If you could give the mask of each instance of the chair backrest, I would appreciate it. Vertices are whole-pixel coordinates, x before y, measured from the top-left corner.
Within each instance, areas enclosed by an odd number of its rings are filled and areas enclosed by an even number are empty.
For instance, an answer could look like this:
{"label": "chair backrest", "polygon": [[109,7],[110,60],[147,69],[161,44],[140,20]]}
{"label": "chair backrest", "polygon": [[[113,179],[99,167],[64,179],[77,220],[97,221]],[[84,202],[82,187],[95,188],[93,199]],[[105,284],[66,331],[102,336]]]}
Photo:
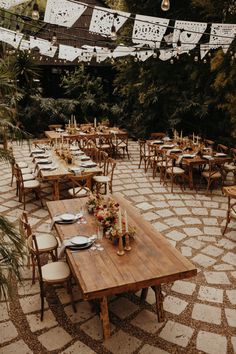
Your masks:
{"label": "chair backrest", "polygon": [[107,145],[112,146],[112,140],[113,134],[109,133],[101,133],[103,134],[99,134],[98,141],[98,147],[102,147],[102,145]]}
{"label": "chair backrest", "polygon": [[74,197],[87,196],[89,196],[91,191],[91,182],[93,174],[91,173],[87,173],[79,176],[70,176],[69,179],[72,182],[73,194]]}
{"label": "chair backrest", "polygon": [[142,156],[146,156],[146,140],[142,139],[139,139],[138,141],[139,145],[139,149],[140,157]]}
{"label": "chair backrest", "polygon": [[208,139],[204,139],[204,143],[206,147],[211,147],[212,149],[215,143],[214,141]]}
{"label": "chair backrest", "polygon": [[223,165],[224,167],[225,161],[224,159],[215,158],[211,160],[209,160],[209,178],[213,177],[218,171],[222,176],[224,174]]}
{"label": "chair backrest", "polygon": [[24,235],[25,239],[28,239],[29,236],[32,235],[32,230],[30,225],[28,221],[28,219],[27,212],[23,211],[19,219],[19,229],[21,234]]}
{"label": "chair backrest", "polygon": [[151,133],[150,136],[151,139],[157,139],[157,138],[161,139],[165,137],[166,135],[166,133],[162,132],[153,132],[155,133]]}
{"label": "chair backrest", "polygon": [[235,166],[236,164],[236,148],[231,148],[230,151],[232,158],[233,156],[233,162]]}
{"label": "chair backrest", "polygon": [[43,282],[41,266],[40,257],[40,253],[38,247],[36,236],[33,234],[32,234],[28,237],[27,242],[27,246],[30,253],[33,254],[36,260],[38,268],[39,277],[40,287],[42,286],[42,282]]}
{"label": "chair backrest", "polygon": [[108,158],[108,154],[104,151],[100,150],[98,150],[97,157],[97,161],[96,161],[100,169],[101,168],[103,171],[104,174],[105,172],[105,168],[106,162]]}
{"label": "chair backrest", "polygon": [[24,186],[22,172],[18,165],[17,164],[16,162],[14,169],[15,169],[15,174],[18,185],[19,188],[23,188]]}
{"label": "chair backrest", "polygon": [[116,161],[114,159],[110,158],[108,158],[106,162],[105,169],[105,174],[106,176],[110,176],[111,180],[112,181],[114,173],[114,172],[116,165]]}
{"label": "chair backrest", "polygon": [[113,135],[113,139],[115,140],[115,144],[116,148],[118,148],[124,145],[124,143],[127,147],[128,145],[128,133],[118,133]]}

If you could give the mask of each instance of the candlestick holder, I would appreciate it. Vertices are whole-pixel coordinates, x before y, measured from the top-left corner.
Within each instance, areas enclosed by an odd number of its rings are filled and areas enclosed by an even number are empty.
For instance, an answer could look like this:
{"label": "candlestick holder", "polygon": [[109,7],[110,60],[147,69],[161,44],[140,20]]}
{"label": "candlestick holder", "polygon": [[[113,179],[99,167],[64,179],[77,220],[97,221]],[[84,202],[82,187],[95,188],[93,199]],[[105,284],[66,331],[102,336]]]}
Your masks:
{"label": "candlestick holder", "polygon": [[125,235],[125,245],[124,250],[129,251],[131,251],[131,247],[129,241],[130,243],[130,237],[128,232],[126,232]]}
{"label": "candlestick holder", "polygon": [[125,254],[123,246],[122,234],[120,232],[118,235],[119,240],[118,241],[118,248],[117,255],[122,256]]}

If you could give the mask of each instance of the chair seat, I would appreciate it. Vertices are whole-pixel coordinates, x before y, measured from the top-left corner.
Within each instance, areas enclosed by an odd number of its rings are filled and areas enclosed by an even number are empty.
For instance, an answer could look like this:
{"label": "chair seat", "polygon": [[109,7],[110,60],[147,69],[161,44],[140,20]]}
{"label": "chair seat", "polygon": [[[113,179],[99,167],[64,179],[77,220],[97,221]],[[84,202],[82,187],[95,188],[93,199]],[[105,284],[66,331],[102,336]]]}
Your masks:
{"label": "chair seat", "polygon": [[39,252],[44,252],[49,251],[55,249],[58,245],[57,239],[52,235],[46,234],[42,234],[40,235],[36,235],[37,242],[38,246]]}
{"label": "chair seat", "polygon": [[109,176],[94,176],[93,178],[95,182],[101,183],[105,183],[110,181],[111,180]]}
{"label": "chair seat", "polygon": [[67,280],[70,276],[70,269],[68,265],[64,262],[60,261],[56,262],[54,262],[46,264],[47,265],[42,266],[42,277],[43,281],[54,283],[64,281],[62,280]]}
{"label": "chair seat", "polygon": [[25,168],[29,167],[27,166],[29,165],[25,162],[17,162],[17,164],[20,169]]}
{"label": "chair seat", "polygon": [[103,144],[99,146],[101,149],[109,149],[112,147],[108,144]]}
{"label": "chair seat", "polygon": [[24,188],[36,188],[40,186],[40,185],[39,181],[34,179],[35,180],[24,181]]}
{"label": "chair seat", "polygon": [[34,180],[35,178],[35,177],[32,173],[28,173],[26,174],[22,174],[22,177],[24,182],[27,181]]}
{"label": "chair seat", "polygon": [[80,187],[75,187],[77,188],[72,189],[74,188],[69,189],[68,192],[71,195],[69,196],[76,197],[85,197],[89,195],[90,193],[90,189],[86,187],[85,186],[82,190]]}
{"label": "chair seat", "polygon": [[235,219],[236,219],[236,212],[233,210],[230,211],[230,216]]}
{"label": "chair seat", "polygon": [[32,174],[32,170],[30,168],[26,167],[27,168],[21,168],[22,175],[31,174]]}
{"label": "chair seat", "polygon": [[227,172],[235,171],[236,170],[236,166],[234,165],[229,164],[225,164],[224,166],[224,170],[229,171]]}
{"label": "chair seat", "polygon": [[217,179],[221,178],[221,174],[218,172],[217,171],[213,173],[212,171],[203,171],[202,174],[202,176],[206,178]]}
{"label": "chair seat", "polygon": [[118,145],[115,143],[112,144],[117,148],[123,148],[127,147],[127,144],[123,142],[120,142]]}
{"label": "chair seat", "polygon": [[[157,166],[160,167],[167,167],[167,165],[166,161],[161,161],[157,163]],[[168,165],[170,167],[171,167],[169,163]]]}
{"label": "chair seat", "polygon": [[173,167],[173,171],[172,172],[172,168],[167,168],[167,173],[172,174],[172,173],[176,175],[184,174],[185,172],[182,168],[178,167],[174,166],[176,167]]}

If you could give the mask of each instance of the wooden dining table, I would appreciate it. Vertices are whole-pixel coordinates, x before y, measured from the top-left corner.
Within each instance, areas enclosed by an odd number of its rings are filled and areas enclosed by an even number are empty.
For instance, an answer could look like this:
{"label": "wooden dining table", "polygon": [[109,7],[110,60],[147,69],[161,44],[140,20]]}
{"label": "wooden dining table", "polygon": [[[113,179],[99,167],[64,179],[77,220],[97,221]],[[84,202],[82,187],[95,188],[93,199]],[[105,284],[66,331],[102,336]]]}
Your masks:
{"label": "wooden dining table", "polygon": [[[163,235],[159,232],[148,222],[144,220],[139,211],[128,202],[120,193],[116,193],[112,197],[127,214],[128,223],[135,228],[135,239],[130,243],[131,247],[131,251],[126,251],[122,257],[117,254],[117,246],[110,240],[106,238],[98,241],[104,250],[95,250],[89,249],[73,252],[68,249],[66,251],[67,259],[74,277],[81,291],[84,300],[89,300],[98,299],[100,302],[100,317],[102,321],[104,338],[110,337],[110,330],[108,306],[108,296],[128,292],[135,292],[142,289],[141,296],[141,300],[145,299],[149,287],[151,287],[155,293],[157,316],[159,321],[164,321],[163,297],[160,285],[169,283],[179,279],[183,279],[195,276],[198,273],[196,267],[168,242]],[[80,224],[76,223],[64,225],[55,223],[55,229],[61,241],[79,235],[90,236],[96,233],[97,227],[97,223],[94,215],[85,214],[86,224]],[[87,200],[86,198],[79,199],[67,200],[53,201],[47,202],[47,207],[52,218],[58,214],[67,212],[76,213],[84,206]]]}
{"label": "wooden dining table", "polygon": [[[60,158],[53,150],[51,153],[52,165],[55,165],[56,169],[40,169],[40,164],[37,165],[38,171],[38,175],[42,181],[49,181],[53,183],[53,191],[52,196],[53,200],[59,200],[60,198],[60,181],[71,176],[74,176],[75,174],[73,171],[74,167],[75,169],[79,167],[79,161],[77,161],[71,164],[68,164],[65,160],[65,159]],[[87,168],[83,168],[83,172],[80,173],[82,175],[83,173],[86,174],[88,173],[92,175],[97,175],[102,173],[102,169],[97,165],[96,166]],[[37,155],[34,157],[37,158]],[[78,173],[77,173],[78,176],[80,174]],[[48,166],[50,167],[50,163]]]}

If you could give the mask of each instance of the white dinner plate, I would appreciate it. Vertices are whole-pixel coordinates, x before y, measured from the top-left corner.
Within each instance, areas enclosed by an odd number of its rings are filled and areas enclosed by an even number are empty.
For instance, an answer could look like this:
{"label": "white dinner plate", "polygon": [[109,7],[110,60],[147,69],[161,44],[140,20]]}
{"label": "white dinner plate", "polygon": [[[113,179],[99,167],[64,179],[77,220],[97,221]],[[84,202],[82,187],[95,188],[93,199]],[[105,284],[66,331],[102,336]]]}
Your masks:
{"label": "white dinner plate", "polygon": [[96,163],[92,162],[84,162],[83,164],[82,162],[80,166],[86,168],[95,167],[98,165]]}
{"label": "white dinner plate", "polygon": [[47,159],[40,159],[40,160],[36,162],[39,164],[49,164],[53,162]]}
{"label": "white dinner plate", "polygon": [[81,161],[89,161],[90,159],[90,157],[86,156],[82,157],[81,156]]}
{"label": "white dinner plate", "polygon": [[69,213],[65,213],[60,215],[60,219],[63,221],[72,221],[76,219],[77,218],[75,214]]}
{"label": "white dinner plate", "polygon": [[90,238],[85,236],[76,236],[71,239],[70,240],[72,244],[82,246],[80,245],[85,245],[89,243],[90,242],[91,242]]}
{"label": "white dinner plate", "polygon": [[216,153],[215,156],[218,157],[223,157],[228,156],[224,153]]}

